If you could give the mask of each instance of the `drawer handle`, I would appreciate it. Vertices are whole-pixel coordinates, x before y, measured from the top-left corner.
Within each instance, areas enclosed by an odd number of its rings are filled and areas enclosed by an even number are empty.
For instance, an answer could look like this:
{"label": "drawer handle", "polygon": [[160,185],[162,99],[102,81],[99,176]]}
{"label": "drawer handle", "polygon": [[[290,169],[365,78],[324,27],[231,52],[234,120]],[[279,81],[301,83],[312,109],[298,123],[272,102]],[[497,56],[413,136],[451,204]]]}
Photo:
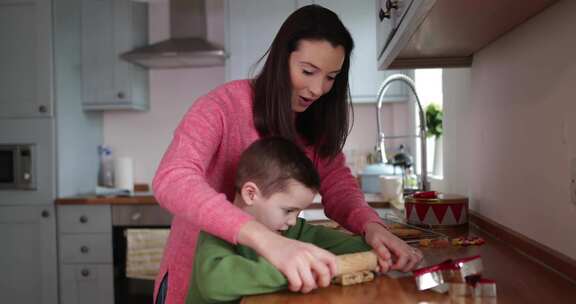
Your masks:
{"label": "drawer handle", "polygon": [[140,212],[136,212],[131,215],[131,220],[134,221],[138,221],[141,217],[142,216]]}
{"label": "drawer handle", "polygon": [[89,252],[89,247],[85,246],[81,246],[80,250],[81,252],[81,253],[85,254]]}
{"label": "drawer handle", "polygon": [[84,277],[88,277],[90,274],[90,270],[85,268],[81,270],[81,275]]}
{"label": "drawer handle", "polygon": [[80,223],[87,223],[88,221],[88,217],[84,215],[82,215],[79,219]]}

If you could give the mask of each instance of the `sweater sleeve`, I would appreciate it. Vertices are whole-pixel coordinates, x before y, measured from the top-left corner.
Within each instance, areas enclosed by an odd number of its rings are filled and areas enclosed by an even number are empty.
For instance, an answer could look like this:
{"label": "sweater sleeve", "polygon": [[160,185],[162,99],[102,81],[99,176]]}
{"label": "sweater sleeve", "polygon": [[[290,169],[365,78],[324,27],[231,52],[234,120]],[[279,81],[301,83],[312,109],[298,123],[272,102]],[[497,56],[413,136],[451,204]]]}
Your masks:
{"label": "sweater sleeve", "polygon": [[236,237],[242,225],[253,218],[231,204],[223,193],[218,192],[206,181],[206,172],[215,154],[221,147],[224,129],[224,116],[222,110],[217,102],[208,95],[199,98],[186,114],[176,129],[172,141],[162,159],[153,181],[154,194],[160,205],[175,215],[185,218],[190,223],[205,231],[222,238],[232,243],[236,243]]}
{"label": "sweater sleeve", "polygon": [[299,240],[310,243],[327,250],[337,255],[359,252],[371,250],[372,248],[365,242],[361,236],[348,234],[334,229],[322,226],[309,224],[302,220],[302,226]]}
{"label": "sweater sleeve", "polygon": [[246,295],[250,295],[275,292],[287,288],[288,282],[281,272],[263,258],[255,254],[253,259],[236,253],[234,246],[208,234],[202,233],[203,239],[199,241],[195,259],[191,290],[188,298],[190,303],[211,303],[237,300]]}
{"label": "sweater sleeve", "polygon": [[370,222],[375,222],[382,223],[382,221],[376,212],[367,204],[356,180],[351,173],[350,169],[346,165],[343,153],[340,153],[332,159],[319,159],[318,169],[321,179],[320,193],[322,196],[322,203],[324,206],[326,215],[340,224],[348,230],[357,234],[363,234],[365,225]]}

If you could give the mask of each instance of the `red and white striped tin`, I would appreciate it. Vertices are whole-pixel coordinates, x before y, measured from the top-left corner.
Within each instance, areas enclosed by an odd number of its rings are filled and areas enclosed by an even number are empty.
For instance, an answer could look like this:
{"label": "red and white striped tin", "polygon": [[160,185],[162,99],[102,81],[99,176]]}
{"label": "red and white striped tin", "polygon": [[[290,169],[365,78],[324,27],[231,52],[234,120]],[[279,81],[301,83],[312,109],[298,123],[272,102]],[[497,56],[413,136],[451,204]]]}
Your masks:
{"label": "red and white striped tin", "polygon": [[405,214],[407,223],[422,226],[430,226],[435,227],[464,225],[468,223],[468,198],[460,195],[439,193],[435,198],[417,198],[413,196],[406,197],[405,204]]}

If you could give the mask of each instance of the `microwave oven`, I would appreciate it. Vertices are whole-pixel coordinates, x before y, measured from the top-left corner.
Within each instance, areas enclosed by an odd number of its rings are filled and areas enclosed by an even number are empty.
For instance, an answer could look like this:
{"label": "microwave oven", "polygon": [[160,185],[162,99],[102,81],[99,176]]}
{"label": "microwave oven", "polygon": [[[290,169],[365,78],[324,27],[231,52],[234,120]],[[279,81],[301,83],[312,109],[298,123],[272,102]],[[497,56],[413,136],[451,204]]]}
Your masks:
{"label": "microwave oven", "polygon": [[35,190],[36,186],[35,165],[35,144],[0,144],[0,190]]}

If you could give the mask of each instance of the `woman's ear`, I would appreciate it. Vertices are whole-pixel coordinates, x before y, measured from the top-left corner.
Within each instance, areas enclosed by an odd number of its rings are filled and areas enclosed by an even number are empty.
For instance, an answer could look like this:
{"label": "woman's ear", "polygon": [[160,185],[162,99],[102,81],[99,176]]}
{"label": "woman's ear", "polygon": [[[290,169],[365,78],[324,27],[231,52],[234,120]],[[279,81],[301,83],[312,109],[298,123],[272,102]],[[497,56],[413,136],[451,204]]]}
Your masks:
{"label": "woman's ear", "polygon": [[260,199],[261,195],[261,193],[257,185],[253,182],[247,181],[249,182],[244,183],[241,188],[241,195],[243,200],[246,205],[251,206]]}

